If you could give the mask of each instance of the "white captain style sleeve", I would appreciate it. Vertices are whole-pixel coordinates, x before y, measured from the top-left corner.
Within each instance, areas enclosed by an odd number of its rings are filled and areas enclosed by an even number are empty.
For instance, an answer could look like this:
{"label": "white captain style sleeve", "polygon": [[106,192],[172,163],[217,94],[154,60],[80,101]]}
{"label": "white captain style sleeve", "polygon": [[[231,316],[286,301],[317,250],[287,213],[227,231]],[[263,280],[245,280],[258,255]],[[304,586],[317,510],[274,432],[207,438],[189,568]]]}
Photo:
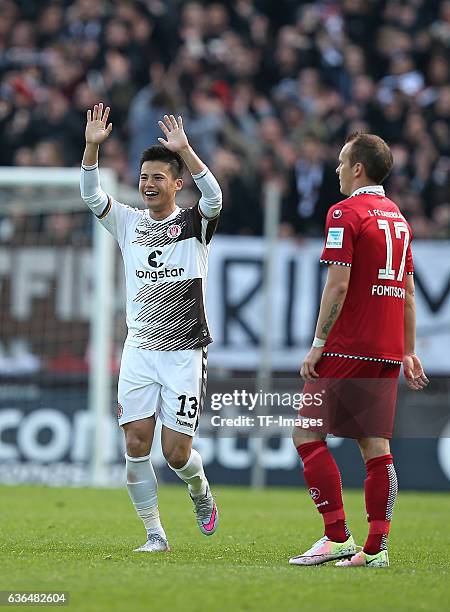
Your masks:
{"label": "white captain style sleeve", "polygon": [[118,202],[104,192],[101,188],[98,167],[98,163],[93,166],[81,165],[80,186],[81,196],[83,200],[95,215],[100,222],[117,240],[121,248],[124,242],[127,224],[131,216],[139,213],[138,211]]}
{"label": "white captain style sleeve", "polygon": [[80,188],[81,196],[83,200],[96,216],[100,218],[108,205],[108,196],[101,188],[98,168],[98,164],[91,166],[81,165],[80,184]]}
{"label": "white captain style sleeve", "polygon": [[202,194],[199,203],[199,208],[202,215],[208,219],[213,219],[219,216],[222,206],[222,193],[218,182],[210,170],[206,167],[199,173],[191,176]]}

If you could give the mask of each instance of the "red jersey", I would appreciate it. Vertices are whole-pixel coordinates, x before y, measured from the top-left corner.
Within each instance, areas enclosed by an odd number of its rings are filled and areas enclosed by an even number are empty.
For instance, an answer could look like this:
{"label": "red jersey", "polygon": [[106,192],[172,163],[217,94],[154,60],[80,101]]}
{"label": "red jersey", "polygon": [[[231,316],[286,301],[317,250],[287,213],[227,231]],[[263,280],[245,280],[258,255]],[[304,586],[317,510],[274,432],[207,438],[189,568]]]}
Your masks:
{"label": "red jersey", "polygon": [[326,219],[326,241],[321,257],[321,263],[342,265],[352,267],[346,298],[340,314],[327,339],[323,355],[359,358],[397,363],[402,362],[404,347],[404,318],[406,274],[413,274],[413,263],[410,244],[412,237],[411,229],[396,204],[383,195],[377,193],[381,187],[369,187],[358,190],[354,195],[330,208]]}

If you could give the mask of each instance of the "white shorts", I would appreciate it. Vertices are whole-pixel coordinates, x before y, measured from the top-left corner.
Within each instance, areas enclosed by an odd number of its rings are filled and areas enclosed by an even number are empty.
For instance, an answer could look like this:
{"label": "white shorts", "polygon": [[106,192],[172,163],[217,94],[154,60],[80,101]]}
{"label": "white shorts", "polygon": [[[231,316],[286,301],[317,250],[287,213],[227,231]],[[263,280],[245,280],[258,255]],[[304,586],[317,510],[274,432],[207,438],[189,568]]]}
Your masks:
{"label": "white shorts", "polygon": [[146,418],[154,415],[161,420],[161,424],[172,430],[193,436],[197,428],[206,393],[206,380],[207,348],[172,351],[161,351],[141,349],[125,345],[122,356],[118,387],[118,422],[120,426],[130,422]]}

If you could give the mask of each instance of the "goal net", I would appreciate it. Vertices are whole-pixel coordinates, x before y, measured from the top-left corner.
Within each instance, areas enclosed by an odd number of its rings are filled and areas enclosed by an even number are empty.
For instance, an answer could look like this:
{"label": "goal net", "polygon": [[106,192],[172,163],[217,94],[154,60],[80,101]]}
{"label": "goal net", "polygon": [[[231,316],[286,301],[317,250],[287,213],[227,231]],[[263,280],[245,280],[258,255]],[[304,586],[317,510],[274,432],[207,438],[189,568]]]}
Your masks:
{"label": "goal net", "polygon": [[[79,196],[79,170],[63,168],[0,168],[0,482],[37,482],[49,484],[85,484],[106,485],[118,478],[110,467],[118,463],[121,441],[115,420],[115,387],[120,355],[117,351],[126,330],[115,325],[114,285],[116,244],[106,230],[96,221]],[[117,183],[113,170],[101,170],[102,185],[107,192],[117,195]]]}

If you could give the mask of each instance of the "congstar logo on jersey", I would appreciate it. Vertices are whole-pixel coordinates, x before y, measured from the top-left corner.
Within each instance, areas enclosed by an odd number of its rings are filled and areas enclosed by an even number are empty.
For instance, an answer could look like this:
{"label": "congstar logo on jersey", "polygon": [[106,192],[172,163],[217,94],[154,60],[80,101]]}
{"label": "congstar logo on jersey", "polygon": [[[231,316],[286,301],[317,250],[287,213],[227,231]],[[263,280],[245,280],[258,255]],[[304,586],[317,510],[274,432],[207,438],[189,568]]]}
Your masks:
{"label": "congstar logo on jersey", "polygon": [[162,254],[162,250],[156,249],[149,254],[148,259],[148,265],[155,270],[136,270],[136,276],[141,279],[145,279],[154,282],[161,280],[182,276],[184,272],[184,268],[165,268],[156,270],[156,268],[163,268],[164,262],[160,260]]}
{"label": "congstar logo on jersey", "polygon": [[148,258],[148,262],[149,266],[153,268],[157,268],[162,267],[163,263],[158,260],[158,258],[162,255],[162,251],[160,250],[154,250],[149,254]]}

